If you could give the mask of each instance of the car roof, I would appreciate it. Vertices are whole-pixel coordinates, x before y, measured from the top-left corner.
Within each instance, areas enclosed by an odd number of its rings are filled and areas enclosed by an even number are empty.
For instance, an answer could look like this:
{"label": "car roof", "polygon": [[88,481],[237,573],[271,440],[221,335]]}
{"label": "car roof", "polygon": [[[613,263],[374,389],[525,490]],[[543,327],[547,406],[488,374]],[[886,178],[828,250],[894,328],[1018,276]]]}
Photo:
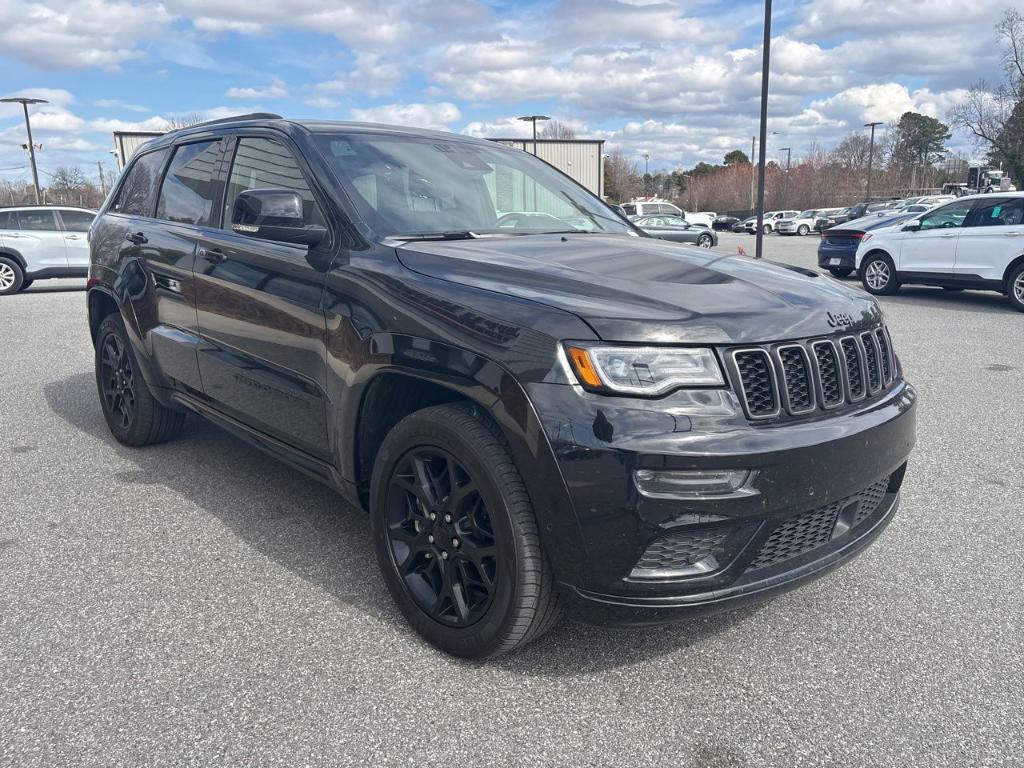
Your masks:
{"label": "car roof", "polygon": [[46,210],[79,211],[88,213],[93,215],[97,215],[97,210],[78,206],[66,205],[17,205],[9,206],[0,206],[0,212],[9,211],[32,210]]}

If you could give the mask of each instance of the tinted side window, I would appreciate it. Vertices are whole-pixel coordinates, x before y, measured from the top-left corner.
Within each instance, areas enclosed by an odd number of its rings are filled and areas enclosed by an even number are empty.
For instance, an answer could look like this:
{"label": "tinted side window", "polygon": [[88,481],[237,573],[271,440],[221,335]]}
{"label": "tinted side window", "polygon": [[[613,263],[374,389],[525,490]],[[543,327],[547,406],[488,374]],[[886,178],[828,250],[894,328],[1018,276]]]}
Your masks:
{"label": "tinted side window", "polygon": [[0,212],[0,229],[13,230],[18,228],[17,216],[15,212],[9,211],[4,212]]}
{"label": "tinted side window", "polygon": [[275,140],[263,138],[243,138],[238,141],[225,199],[223,226],[230,229],[231,215],[235,201],[240,193],[246,190],[264,188],[284,188],[298,192],[304,203],[304,224],[322,223],[312,192],[303,176],[297,161],[287,147]]}
{"label": "tinted side window", "polygon": [[965,226],[970,227],[999,226],[1014,226],[1024,223],[1024,198],[1006,198],[979,202],[968,217]]}
{"label": "tinted side window", "polygon": [[96,215],[84,211],[62,210],[60,214],[65,230],[75,232],[87,232]]}
{"label": "tinted side window", "polygon": [[167,151],[163,149],[145,154],[136,159],[129,169],[119,191],[112,210],[127,214],[151,217],[156,187]]}
{"label": "tinted side window", "polygon": [[48,231],[54,231],[58,229],[52,210],[23,210],[19,212],[20,229],[25,230]]}
{"label": "tinted side window", "polygon": [[219,184],[215,179],[221,155],[220,140],[183,145],[177,148],[166,173],[161,187],[157,211],[157,218],[175,222],[199,225],[210,225],[213,221],[215,206],[219,201]]}
{"label": "tinted side window", "polygon": [[921,224],[920,229],[924,230],[940,228],[957,228],[962,226],[974,202],[967,200],[948,204],[933,211],[920,219]]}

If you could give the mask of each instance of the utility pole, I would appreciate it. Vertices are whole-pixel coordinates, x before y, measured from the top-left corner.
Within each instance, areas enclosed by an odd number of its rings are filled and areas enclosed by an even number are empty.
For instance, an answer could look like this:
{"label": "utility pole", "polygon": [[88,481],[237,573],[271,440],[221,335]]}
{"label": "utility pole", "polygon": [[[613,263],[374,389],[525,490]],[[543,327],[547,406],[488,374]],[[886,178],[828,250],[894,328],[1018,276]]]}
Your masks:
{"label": "utility pole", "polygon": [[759,166],[758,172],[757,221],[755,252],[755,259],[762,259],[765,180],[766,147],[767,135],[767,121],[771,28],[771,16],[772,0],[765,0],[761,92],[760,127]]}
{"label": "utility pole", "polygon": [[537,121],[546,121],[552,119],[548,116],[542,115],[530,115],[528,116],[524,116],[517,118],[521,121],[532,122],[533,146],[533,154],[537,156]]}
{"label": "utility pole", "polygon": [[882,124],[881,122],[870,122],[863,127],[870,127],[871,131],[870,136],[869,155],[867,173],[867,182],[865,199],[870,201],[871,189],[871,179],[873,160],[873,151],[876,127]]}
{"label": "utility pole", "polygon": [[105,178],[104,173],[102,167],[102,162],[97,159],[97,167],[102,195],[105,197],[106,195],[106,189]]}
{"label": "utility pole", "polygon": [[755,171],[756,165],[755,161],[756,143],[757,139],[755,135],[752,139],[752,147],[750,156],[751,170],[750,197],[751,214],[755,213]]}
{"label": "utility pole", "polygon": [[28,138],[28,147],[33,178],[36,204],[38,205],[42,203],[35,153],[35,147],[32,136],[28,108],[28,104],[37,104],[48,103],[46,99],[41,99],[25,97],[9,97],[0,99],[0,102],[9,103],[21,103],[23,107],[27,134]]}
{"label": "utility pole", "polygon": [[778,150],[787,152],[787,158],[785,175],[784,180],[784,199],[782,205],[786,207],[790,206],[790,201],[788,196],[789,182],[789,174],[791,167],[791,147],[785,147]]}

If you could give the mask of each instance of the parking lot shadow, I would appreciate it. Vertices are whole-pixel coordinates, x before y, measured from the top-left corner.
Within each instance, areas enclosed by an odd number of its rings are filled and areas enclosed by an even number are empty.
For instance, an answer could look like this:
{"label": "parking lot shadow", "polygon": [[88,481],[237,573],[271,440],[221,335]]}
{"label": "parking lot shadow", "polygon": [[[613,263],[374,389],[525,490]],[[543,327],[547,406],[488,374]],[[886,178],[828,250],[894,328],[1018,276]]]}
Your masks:
{"label": "parking lot shadow", "polygon": [[[153,486],[178,496],[224,524],[252,548],[323,590],[332,599],[401,629],[415,642],[419,642],[393,603],[378,572],[365,516],[331,489],[286,466],[191,413],[181,436],[171,443],[140,449],[124,448],[110,435],[99,407],[93,375],[83,373],[44,385],[44,394],[50,409],[72,427],[103,442],[103,449],[131,462],[132,468],[115,470],[113,482],[138,485],[141,498]],[[751,614],[755,607],[671,626],[630,630],[597,628],[565,623],[526,649],[493,662],[515,673],[562,676],[621,666],[680,650],[727,629]],[[102,462],[93,453],[82,460]]]}

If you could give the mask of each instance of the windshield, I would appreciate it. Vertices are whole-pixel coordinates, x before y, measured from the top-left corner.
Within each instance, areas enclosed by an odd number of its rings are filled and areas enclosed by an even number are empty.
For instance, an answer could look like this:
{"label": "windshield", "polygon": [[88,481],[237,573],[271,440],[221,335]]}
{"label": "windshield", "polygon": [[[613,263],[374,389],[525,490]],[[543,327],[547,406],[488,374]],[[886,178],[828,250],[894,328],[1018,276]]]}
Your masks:
{"label": "windshield", "polygon": [[817,210],[807,210],[798,214],[797,218],[814,218],[817,214]]}
{"label": "windshield", "polygon": [[501,234],[516,235],[558,232],[590,232],[635,233],[612,209],[581,187],[529,153],[495,144],[491,145],[451,138],[361,133],[315,133],[315,141],[341,181],[361,218],[376,232],[384,236],[459,235]]}

